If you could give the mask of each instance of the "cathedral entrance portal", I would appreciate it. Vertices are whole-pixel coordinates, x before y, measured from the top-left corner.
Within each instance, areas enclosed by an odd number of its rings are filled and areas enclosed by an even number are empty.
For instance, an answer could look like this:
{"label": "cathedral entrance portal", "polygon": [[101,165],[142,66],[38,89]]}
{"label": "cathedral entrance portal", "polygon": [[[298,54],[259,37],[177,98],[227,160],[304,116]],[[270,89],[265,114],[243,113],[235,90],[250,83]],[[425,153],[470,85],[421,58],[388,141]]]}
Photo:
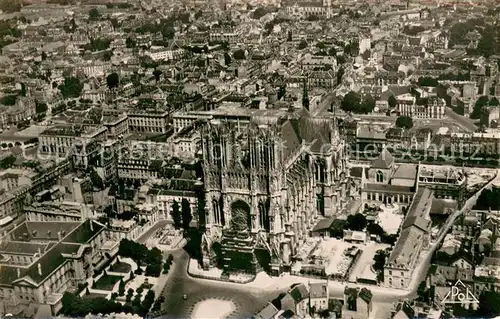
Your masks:
{"label": "cathedral entrance portal", "polygon": [[239,232],[246,231],[250,231],[251,227],[250,206],[245,202],[241,200],[237,200],[231,204],[231,218],[230,227],[234,230]]}

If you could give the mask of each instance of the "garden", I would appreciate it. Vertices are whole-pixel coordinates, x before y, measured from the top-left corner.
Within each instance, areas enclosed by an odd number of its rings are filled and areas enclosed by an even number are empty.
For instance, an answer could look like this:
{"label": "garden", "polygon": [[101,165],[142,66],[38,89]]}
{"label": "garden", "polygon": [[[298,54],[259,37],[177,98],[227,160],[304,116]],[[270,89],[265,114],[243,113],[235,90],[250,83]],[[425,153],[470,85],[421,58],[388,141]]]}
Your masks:
{"label": "garden", "polygon": [[114,285],[119,281],[123,279],[124,278],[120,276],[110,275],[105,272],[104,272],[103,276],[97,280],[94,284],[92,288],[94,289],[103,290],[113,290]]}
{"label": "garden", "polygon": [[115,264],[111,265],[110,269],[108,269],[112,272],[123,273],[129,273],[131,270],[131,265],[125,262],[117,261]]}

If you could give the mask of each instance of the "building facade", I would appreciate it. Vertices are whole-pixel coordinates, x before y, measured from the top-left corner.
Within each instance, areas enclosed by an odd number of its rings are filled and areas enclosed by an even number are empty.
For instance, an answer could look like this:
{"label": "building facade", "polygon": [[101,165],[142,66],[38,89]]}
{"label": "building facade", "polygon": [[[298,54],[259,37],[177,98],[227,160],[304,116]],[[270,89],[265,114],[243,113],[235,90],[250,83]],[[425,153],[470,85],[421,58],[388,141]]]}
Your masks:
{"label": "building facade", "polygon": [[215,258],[214,243],[218,242],[222,247],[225,271],[243,271],[255,273],[263,263],[257,256],[267,255],[273,272],[278,273],[290,267],[291,259],[312,228],[319,216],[336,216],[344,205],[347,193],[346,159],[344,155],[344,143],[339,137],[335,126],[328,120],[312,119],[307,111],[290,112],[273,125],[257,125],[253,123],[239,132],[236,127],[225,122],[210,122],[202,130],[202,141],[207,213],[206,220],[206,232],[202,239],[203,267],[209,267]]}

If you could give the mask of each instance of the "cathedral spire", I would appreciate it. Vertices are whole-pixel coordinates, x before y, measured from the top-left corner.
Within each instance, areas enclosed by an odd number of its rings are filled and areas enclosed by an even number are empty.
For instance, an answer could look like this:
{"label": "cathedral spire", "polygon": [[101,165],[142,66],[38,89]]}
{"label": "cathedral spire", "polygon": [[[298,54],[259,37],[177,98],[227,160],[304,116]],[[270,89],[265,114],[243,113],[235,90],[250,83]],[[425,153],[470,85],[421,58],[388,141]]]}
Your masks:
{"label": "cathedral spire", "polygon": [[304,80],[303,87],[303,92],[302,103],[303,107],[307,109],[309,112],[309,100],[307,87],[306,80]]}

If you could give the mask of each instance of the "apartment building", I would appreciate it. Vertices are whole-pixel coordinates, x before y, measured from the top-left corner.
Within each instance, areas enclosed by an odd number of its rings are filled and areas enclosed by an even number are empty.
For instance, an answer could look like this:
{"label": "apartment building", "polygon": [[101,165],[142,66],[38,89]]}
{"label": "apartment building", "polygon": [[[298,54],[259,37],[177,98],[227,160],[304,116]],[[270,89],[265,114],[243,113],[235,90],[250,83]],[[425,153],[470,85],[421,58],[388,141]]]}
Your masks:
{"label": "apartment building", "polygon": [[399,289],[404,289],[408,288],[411,282],[413,274],[417,266],[420,254],[423,249],[428,246],[430,238],[430,230],[431,222],[429,218],[429,213],[432,205],[433,191],[427,188],[419,188],[410,206],[406,217],[400,229],[400,236],[384,268],[384,286]]}
{"label": "apartment building", "polygon": [[408,116],[413,118],[424,119],[440,119],[444,118],[445,114],[446,107],[446,103],[444,99],[435,97],[430,97],[425,104],[421,105],[414,103],[398,103],[398,108],[400,115],[404,116]]}
{"label": "apartment building", "polygon": [[168,121],[169,117],[168,112],[163,111],[149,110],[134,110],[128,114],[128,125],[130,132],[163,134],[166,134],[168,130]]}
{"label": "apartment building", "polygon": [[191,159],[195,158],[197,154],[200,150],[201,144],[201,138],[200,133],[197,129],[196,122],[193,125],[185,127],[177,133],[172,136],[168,139],[171,149],[171,154],[176,157],[182,158]]}
{"label": "apartment building", "polygon": [[11,231],[0,245],[0,299],[4,305],[6,312],[16,313],[21,309],[35,313],[37,308],[41,305],[50,305],[53,316],[61,309],[62,305],[61,301],[64,293],[71,287],[75,287],[92,275],[95,267],[106,258],[99,250],[105,240],[105,227],[94,221],[87,220],[83,222],[24,222]]}
{"label": "apartment building", "polygon": [[77,157],[74,159],[83,163],[88,163],[88,154],[96,152],[95,142],[104,140],[106,138],[107,130],[105,127],[95,127],[79,125],[58,125],[45,130],[39,137],[39,154],[47,158],[65,158],[71,154]]}
{"label": "apartment building", "polygon": [[305,2],[306,1],[292,0],[283,0],[281,6],[285,8],[288,14],[295,17],[306,18],[310,16],[317,16],[327,18],[331,17],[332,13],[331,2],[330,0],[313,0]]}

